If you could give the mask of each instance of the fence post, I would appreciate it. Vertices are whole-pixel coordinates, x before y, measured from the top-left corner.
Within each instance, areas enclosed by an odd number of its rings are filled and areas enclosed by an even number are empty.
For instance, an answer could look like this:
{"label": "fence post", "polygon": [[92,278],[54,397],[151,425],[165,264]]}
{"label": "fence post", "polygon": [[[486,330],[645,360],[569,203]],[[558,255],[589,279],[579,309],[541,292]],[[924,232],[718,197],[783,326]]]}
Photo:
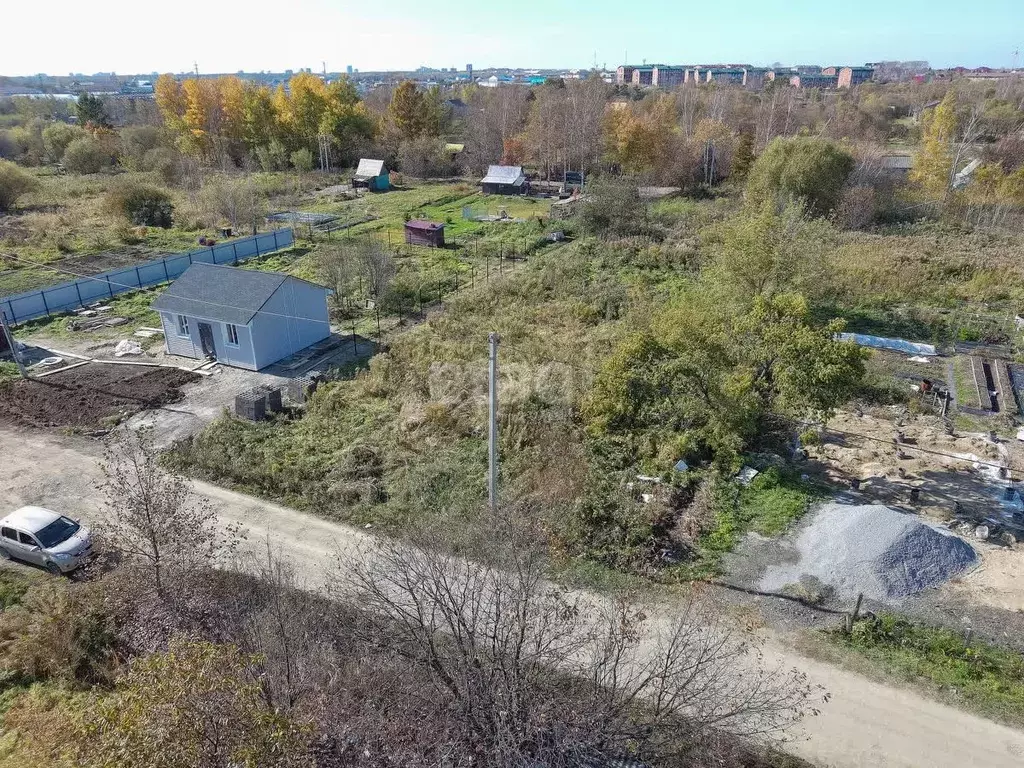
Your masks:
{"label": "fence post", "polygon": [[165,275],[165,280],[170,281],[169,274],[167,267],[166,258],[165,258],[161,260],[161,261]]}
{"label": "fence post", "polygon": [[[278,245],[277,230],[273,230],[272,235],[273,233],[274,245],[276,251],[278,249]],[[256,240],[257,255],[259,255],[259,247],[258,236]]]}
{"label": "fence post", "polygon": [[192,265],[193,263],[192,256],[192,252],[188,252],[187,255],[189,260],[189,264]]}
{"label": "fence post", "polygon": [[237,248],[236,242],[232,242],[233,256],[233,263],[237,265],[238,261]]}
{"label": "fence post", "polygon": [[78,301],[80,306],[85,306],[81,295],[79,282],[78,284],[77,280],[74,284],[76,289],[76,293],[78,297]]}
{"label": "fence post", "polygon": [[108,290],[110,298],[113,298],[114,294],[113,290],[112,289],[112,284],[109,278],[109,277],[105,280],[108,284]]}
{"label": "fence post", "polygon": [[44,307],[45,314],[48,315],[50,314],[49,308],[45,296],[45,290],[40,290],[40,296],[42,300]]}
{"label": "fence post", "polygon": [[140,268],[136,265],[134,268],[136,273],[137,281],[139,288],[142,288],[142,284],[141,275],[139,269]]}

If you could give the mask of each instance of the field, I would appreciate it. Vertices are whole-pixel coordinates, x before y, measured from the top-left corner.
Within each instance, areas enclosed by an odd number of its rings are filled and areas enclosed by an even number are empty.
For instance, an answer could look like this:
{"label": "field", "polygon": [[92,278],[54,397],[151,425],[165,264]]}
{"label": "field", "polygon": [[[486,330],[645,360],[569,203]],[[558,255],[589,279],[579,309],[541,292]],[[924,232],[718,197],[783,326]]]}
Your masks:
{"label": "field", "polygon": [[181,387],[197,376],[178,369],[90,363],[73,369],[30,381],[12,380],[0,384],[0,420],[20,426],[85,430],[108,428],[137,412],[173,402],[181,398]]}

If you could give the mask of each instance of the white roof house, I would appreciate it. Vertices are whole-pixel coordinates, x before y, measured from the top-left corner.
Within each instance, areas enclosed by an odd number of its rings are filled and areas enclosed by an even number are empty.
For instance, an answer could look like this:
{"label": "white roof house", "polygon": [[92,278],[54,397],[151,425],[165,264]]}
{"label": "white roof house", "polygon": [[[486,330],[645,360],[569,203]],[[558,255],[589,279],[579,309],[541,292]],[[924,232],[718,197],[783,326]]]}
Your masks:
{"label": "white roof house", "polygon": [[370,179],[384,174],[384,160],[360,159],[355,175],[356,179]]}
{"label": "white roof house", "polygon": [[487,174],[481,181],[484,193],[513,194],[520,194],[525,191],[526,183],[526,177],[521,166],[512,166],[490,165]]}

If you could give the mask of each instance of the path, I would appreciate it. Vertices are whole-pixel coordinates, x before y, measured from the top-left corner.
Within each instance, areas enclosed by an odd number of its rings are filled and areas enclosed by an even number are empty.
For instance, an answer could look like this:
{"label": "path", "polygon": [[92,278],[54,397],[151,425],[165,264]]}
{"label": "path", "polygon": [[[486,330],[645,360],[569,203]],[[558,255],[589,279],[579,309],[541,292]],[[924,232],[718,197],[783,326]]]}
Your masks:
{"label": "path", "polygon": [[[913,692],[876,683],[854,673],[806,658],[773,640],[765,649],[767,663],[798,668],[833,695],[819,716],[807,719],[793,734],[790,751],[817,764],[841,768],[1016,768],[1024,763],[1024,734],[925,698]],[[0,445],[4,459],[0,488],[0,511],[31,502],[80,515],[87,521],[96,519],[101,510],[99,446],[93,441],[36,432],[17,432],[0,426]],[[269,531],[271,545],[290,561],[309,586],[320,585],[339,557],[354,557],[369,533],[197,481],[196,490],[210,499],[223,522],[241,522],[250,529],[249,547],[263,548]]]}

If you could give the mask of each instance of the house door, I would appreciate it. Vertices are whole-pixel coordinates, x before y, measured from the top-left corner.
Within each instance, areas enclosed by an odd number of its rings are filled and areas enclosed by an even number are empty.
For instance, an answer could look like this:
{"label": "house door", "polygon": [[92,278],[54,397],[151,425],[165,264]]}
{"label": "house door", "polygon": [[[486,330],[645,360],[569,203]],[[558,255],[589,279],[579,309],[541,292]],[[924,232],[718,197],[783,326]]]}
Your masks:
{"label": "house door", "polygon": [[199,322],[198,326],[202,350],[204,355],[208,357],[216,357],[216,352],[214,343],[214,339],[211,324]]}

